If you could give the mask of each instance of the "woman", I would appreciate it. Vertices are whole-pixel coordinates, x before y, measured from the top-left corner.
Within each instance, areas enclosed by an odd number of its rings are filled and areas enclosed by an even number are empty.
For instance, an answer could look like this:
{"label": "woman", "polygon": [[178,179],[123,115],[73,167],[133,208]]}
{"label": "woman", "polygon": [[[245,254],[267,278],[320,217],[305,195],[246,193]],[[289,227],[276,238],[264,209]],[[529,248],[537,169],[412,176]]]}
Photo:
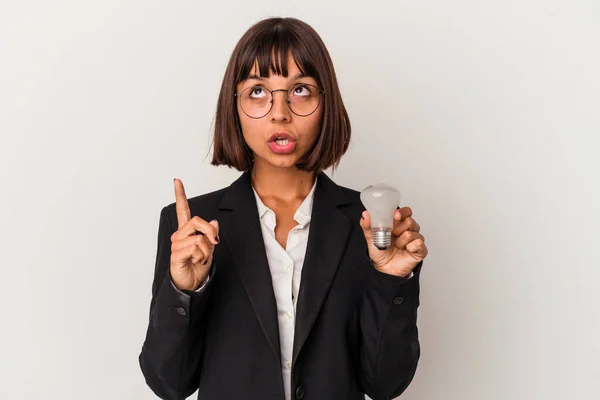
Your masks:
{"label": "woman", "polygon": [[335,73],[326,47],[312,27],[296,19],[271,18],[255,24],[244,34],[233,52],[221,87],[215,124],[213,165],[227,165],[244,172],[230,187],[187,200],[182,182],[174,179],[176,202],[161,209],[157,254],[148,329],[139,359],[147,384],[162,399],[184,399],[199,388],[199,399],[279,399],[364,399],[364,392],[375,400],[393,398],[404,391],[414,376],[420,354],[416,318],[419,301],[419,273],[428,249],[408,206],[395,212],[392,246],[382,251],[373,245],[369,214],[360,203],[359,192],[337,185],[321,171],[338,165],[350,142],[350,124],[337,84]]}

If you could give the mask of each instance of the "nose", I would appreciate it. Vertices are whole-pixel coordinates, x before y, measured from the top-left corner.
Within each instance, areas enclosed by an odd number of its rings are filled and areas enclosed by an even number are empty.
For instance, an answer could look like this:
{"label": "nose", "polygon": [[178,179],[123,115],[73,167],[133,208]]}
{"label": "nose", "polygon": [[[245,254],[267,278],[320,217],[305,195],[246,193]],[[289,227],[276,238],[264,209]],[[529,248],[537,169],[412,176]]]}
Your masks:
{"label": "nose", "polygon": [[[290,121],[290,110],[288,104],[287,93],[288,92],[282,89],[272,91],[272,108],[270,113],[272,121]],[[280,91],[279,100],[277,98],[276,93]]]}

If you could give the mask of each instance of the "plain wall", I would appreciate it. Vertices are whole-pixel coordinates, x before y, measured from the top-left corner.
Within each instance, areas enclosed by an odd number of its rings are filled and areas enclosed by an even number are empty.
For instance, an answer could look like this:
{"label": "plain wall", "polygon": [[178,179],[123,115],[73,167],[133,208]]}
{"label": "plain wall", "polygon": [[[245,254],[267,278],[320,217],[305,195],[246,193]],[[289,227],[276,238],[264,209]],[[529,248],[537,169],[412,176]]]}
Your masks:
{"label": "plain wall", "polygon": [[182,178],[189,198],[229,185],[240,173],[208,165],[211,126],[224,70],[235,43],[252,23],[269,16],[295,16],[313,25],[330,49],[353,128],[352,146],[332,178],[338,183],[359,190],[380,180],[398,186],[425,234],[430,253],[424,264],[419,322],[422,356],[415,379],[401,399],[409,400],[597,399],[600,388],[600,234],[600,54],[600,4],[593,0],[399,1],[237,1],[76,0],[2,2],[0,9],[0,210],[2,273],[0,288],[0,399],[154,399],[139,369],[137,360],[147,325],[160,208],[174,201],[172,178]]}

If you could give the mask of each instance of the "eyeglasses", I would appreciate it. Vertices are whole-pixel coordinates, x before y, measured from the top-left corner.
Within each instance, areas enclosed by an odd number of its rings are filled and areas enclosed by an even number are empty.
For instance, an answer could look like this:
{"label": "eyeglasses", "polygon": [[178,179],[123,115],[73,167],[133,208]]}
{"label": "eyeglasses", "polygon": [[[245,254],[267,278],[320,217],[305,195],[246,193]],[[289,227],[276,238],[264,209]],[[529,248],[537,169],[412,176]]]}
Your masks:
{"label": "eyeglasses", "polygon": [[272,108],[273,104],[273,93],[281,91],[286,93],[286,103],[291,111],[295,114],[303,117],[308,116],[315,112],[319,106],[321,99],[321,95],[325,94],[324,90],[319,90],[315,85],[301,83],[295,85],[288,90],[282,89],[270,90],[262,86],[251,86],[245,89],[240,93],[235,93],[234,96],[240,98],[241,107],[243,111],[248,117],[256,119],[262,118],[268,114]]}

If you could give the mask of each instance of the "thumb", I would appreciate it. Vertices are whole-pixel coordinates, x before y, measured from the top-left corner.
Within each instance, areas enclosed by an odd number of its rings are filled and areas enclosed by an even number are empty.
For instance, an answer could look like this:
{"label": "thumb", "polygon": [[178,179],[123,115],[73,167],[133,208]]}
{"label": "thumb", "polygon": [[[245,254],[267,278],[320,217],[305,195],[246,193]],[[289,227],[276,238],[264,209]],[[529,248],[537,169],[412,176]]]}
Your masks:
{"label": "thumb", "polygon": [[374,243],[373,242],[373,232],[371,228],[371,221],[369,212],[365,210],[362,214],[360,222],[360,225],[363,230],[363,232],[368,244]]}

